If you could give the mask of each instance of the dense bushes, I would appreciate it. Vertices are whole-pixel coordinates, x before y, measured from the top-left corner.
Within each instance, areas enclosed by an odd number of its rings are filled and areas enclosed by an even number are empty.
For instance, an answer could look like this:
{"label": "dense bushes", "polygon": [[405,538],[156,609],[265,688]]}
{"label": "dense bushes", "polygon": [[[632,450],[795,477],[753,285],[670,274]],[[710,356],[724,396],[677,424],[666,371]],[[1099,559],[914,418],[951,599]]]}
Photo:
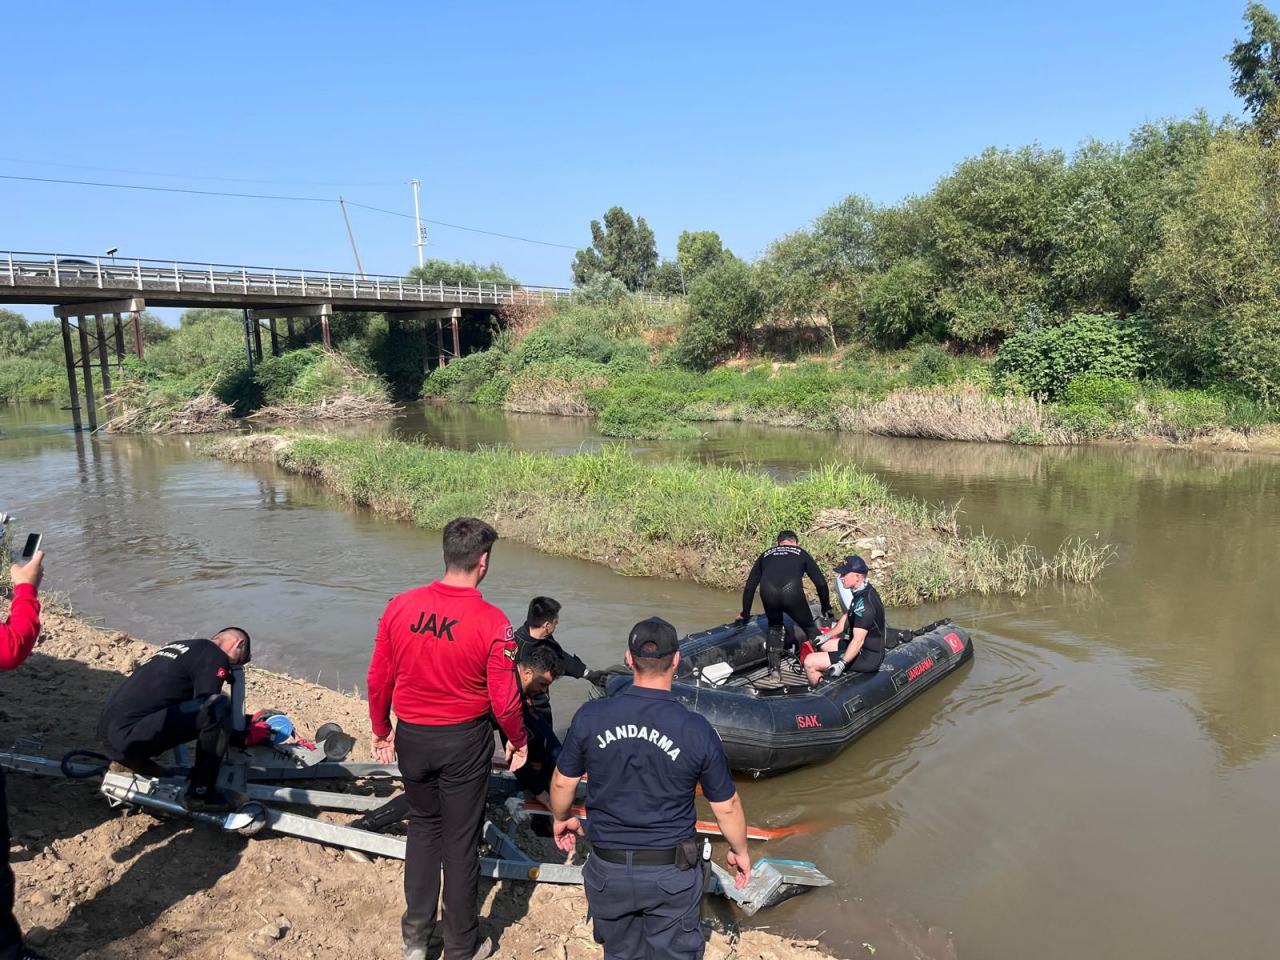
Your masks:
{"label": "dense bushes", "polygon": [[996,363],[996,374],[1003,386],[1023,390],[1040,399],[1056,400],[1062,397],[1070,382],[1076,377],[1089,375],[1122,379],[1135,379],[1142,374],[1150,341],[1140,319],[1134,318],[1123,321],[1104,315],[1075,315],[1065,324],[1028,326],[1011,334],[1001,346]]}
{"label": "dense bushes", "polygon": [[725,257],[695,280],[689,289],[689,314],[677,343],[676,356],[682,364],[694,369],[706,369],[743,342],[761,317],[763,300],[751,267],[736,258]]}
{"label": "dense bushes", "polygon": [[31,401],[47,401],[66,395],[66,377],[63,367],[50,361],[32,357],[2,357],[0,361],[0,402]]}

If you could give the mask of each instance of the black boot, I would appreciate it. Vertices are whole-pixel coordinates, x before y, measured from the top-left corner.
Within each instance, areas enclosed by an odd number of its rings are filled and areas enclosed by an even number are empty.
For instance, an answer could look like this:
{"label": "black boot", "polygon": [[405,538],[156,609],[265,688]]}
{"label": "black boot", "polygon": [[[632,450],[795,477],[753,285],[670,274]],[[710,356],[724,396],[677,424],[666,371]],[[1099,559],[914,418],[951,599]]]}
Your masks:
{"label": "black boot", "polygon": [[771,627],[768,633],[766,650],[768,666],[771,673],[781,679],[781,655],[784,633],[781,627]]}

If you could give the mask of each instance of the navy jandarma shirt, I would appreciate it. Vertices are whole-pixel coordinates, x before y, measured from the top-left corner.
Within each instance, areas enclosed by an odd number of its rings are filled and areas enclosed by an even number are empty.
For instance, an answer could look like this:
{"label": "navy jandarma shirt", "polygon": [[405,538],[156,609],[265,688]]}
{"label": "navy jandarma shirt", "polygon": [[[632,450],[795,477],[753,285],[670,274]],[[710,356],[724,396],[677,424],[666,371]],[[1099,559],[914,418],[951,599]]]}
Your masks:
{"label": "navy jandarma shirt", "polygon": [[670,849],[695,835],[695,787],[701,784],[704,796],[711,802],[729,801],[736,791],[718,735],[706,719],[680,705],[669,691],[632,687],[615,696],[589,702],[577,710],[566,736],[557,766],[562,775],[573,778],[588,775],[586,802],[590,842],[606,849]]}

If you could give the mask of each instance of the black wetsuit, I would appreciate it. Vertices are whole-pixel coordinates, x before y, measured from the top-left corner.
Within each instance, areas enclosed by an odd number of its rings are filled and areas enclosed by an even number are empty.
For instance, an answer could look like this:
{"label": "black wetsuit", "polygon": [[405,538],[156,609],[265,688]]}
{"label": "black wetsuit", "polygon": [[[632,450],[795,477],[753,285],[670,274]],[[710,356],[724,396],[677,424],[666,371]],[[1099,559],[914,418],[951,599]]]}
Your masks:
{"label": "black wetsuit", "polygon": [[851,671],[872,673],[878,671],[885,655],[885,611],[880,596],[874,587],[868,582],[863,589],[853,595],[848,611],[844,630],[836,653],[832,655],[832,662],[843,655],[852,641],[852,633],[855,628],[866,629],[867,633],[862,646],[847,669]]}
{"label": "black wetsuit", "polygon": [[[542,638],[531,637],[529,625],[527,621],[515,631],[514,637],[517,645],[516,662],[519,663],[527,645],[546,645],[557,657],[556,677],[566,676],[579,679],[583,678],[587,671],[587,666],[581,659],[569,653],[562,648],[552,635]],[[537,717],[549,728],[553,728],[553,719],[549,691],[545,691],[532,698],[525,700],[525,713]]]}
{"label": "black wetsuit", "polygon": [[197,752],[191,779],[193,785],[213,786],[230,738],[230,701],[222,692],[223,684],[232,677],[227,654],[209,639],[195,639],[170,643],[153,653],[110,695],[100,719],[99,733],[109,757],[134,768],[177,746],[197,740]]}
{"label": "black wetsuit", "polygon": [[764,551],[755,562],[743,591],[742,620],[749,617],[755,594],[758,587],[770,629],[779,630],[784,627],[784,613],[803,629],[810,640],[818,637],[819,631],[804,593],[802,578],[807,575],[815,587],[823,614],[828,616],[831,608],[829,588],[815,561],[805,550],[795,545],[779,545]]}

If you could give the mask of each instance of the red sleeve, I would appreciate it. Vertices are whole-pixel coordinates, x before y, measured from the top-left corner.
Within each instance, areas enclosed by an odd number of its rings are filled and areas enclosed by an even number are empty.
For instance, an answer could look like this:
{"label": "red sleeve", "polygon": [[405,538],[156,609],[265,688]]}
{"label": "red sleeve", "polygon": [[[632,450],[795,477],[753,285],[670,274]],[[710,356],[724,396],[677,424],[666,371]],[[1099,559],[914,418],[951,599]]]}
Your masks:
{"label": "red sleeve", "polygon": [[35,587],[30,584],[18,584],[15,588],[8,621],[0,624],[0,670],[11,670],[17,668],[31,653],[40,632],[39,614],[41,609]]}
{"label": "red sleeve", "polygon": [[390,720],[391,704],[395,682],[394,669],[388,623],[390,616],[390,604],[379,623],[367,676],[369,711],[373,733],[379,737],[389,737],[392,731]]}
{"label": "red sleeve", "polygon": [[491,642],[486,664],[486,680],[491,707],[496,721],[509,742],[517,749],[527,745],[527,737],[522,712],[519,684],[514,669],[516,646],[510,625],[504,617],[497,622],[494,638]]}

